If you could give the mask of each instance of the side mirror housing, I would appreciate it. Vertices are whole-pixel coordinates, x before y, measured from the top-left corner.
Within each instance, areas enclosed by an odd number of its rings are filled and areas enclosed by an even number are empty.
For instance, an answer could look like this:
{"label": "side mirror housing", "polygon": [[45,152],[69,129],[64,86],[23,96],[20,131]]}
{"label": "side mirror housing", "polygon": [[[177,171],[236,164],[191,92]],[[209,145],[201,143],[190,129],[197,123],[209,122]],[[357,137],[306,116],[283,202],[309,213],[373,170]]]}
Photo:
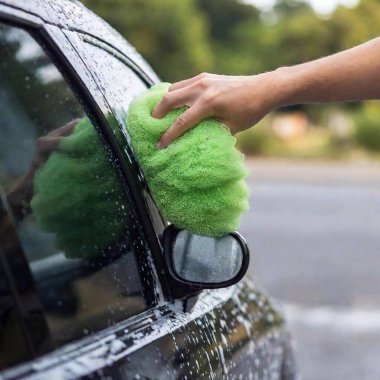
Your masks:
{"label": "side mirror housing", "polygon": [[185,230],[178,229],[171,224],[164,231],[163,239],[165,264],[170,276],[175,282],[189,287],[195,289],[211,289],[227,287],[235,284],[242,279],[248,269],[249,261],[249,249],[243,237],[237,232],[228,233],[219,237],[210,237],[195,235]]}

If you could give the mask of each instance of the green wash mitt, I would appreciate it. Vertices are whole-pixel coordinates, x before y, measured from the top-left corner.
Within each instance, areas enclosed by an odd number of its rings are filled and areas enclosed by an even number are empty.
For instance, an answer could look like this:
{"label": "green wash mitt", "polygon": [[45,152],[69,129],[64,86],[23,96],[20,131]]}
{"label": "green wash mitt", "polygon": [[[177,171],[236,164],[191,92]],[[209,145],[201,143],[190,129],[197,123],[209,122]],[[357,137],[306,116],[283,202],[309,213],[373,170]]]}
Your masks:
{"label": "green wash mitt", "polygon": [[34,195],[31,202],[31,207],[38,224],[44,231],[56,234],[57,246],[64,251],[65,255],[70,258],[96,256],[108,249],[123,236],[128,233],[126,225],[128,206],[124,192],[101,140],[90,121],[86,118],[75,126],[73,133],[67,137],[62,137],[57,149],[52,153],[44,165],[39,168],[34,179]]}
{"label": "green wash mitt", "polygon": [[152,192],[154,198],[158,206],[166,218],[176,226],[200,235],[215,236],[232,231],[238,228],[241,214],[248,209],[249,190],[244,180],[248,173],[244,163],[244,157],[235,147],[235,139],[226,126],[212,118],[205,119],[196,127],[188,131],[165,149],[157,150],[156,145],[161,136],[175,120],[187,107],[171,111],[162,119],[156,119],[151,116],[151,112],[167,91],[170,84],[162,83],[154,86],[148,91],[136,98],[130,105],[127,120],[127,128],[131,136],[133,148],[137,156]]}

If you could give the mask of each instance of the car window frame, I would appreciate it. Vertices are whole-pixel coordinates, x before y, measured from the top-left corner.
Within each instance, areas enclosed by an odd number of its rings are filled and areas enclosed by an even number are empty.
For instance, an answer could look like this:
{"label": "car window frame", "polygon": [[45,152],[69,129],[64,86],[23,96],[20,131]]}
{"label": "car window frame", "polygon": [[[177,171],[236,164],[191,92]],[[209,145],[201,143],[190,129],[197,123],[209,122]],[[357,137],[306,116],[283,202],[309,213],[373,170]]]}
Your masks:
{"label": "car window frame", "polygon": [[[120,166],[120,154],[116,154],[114,144],[110,143],[108,137],[112,132],[104,115],[104,107],[99,100],[94,98],[88,90],[87,85],[82,80],[77,72],[70,66],[70,62],[57,43],[57,34],[53,35],[48,27],[50,26],[57,29],[62,33],[61,29],[25,12],[17,10],[16,15],[6,13],[6,8],[15,9],[4,5],[0,5],[0,22],[26,31],[41,45],[51,60],[57,67],[80,103],[84,105],[85,113],[96,121],[97,132],[100,133]],[[36,337],[32,334],[33,324],[38,323],[48,330],[43,308],[38,295],[31,272],[14,224],[12,230],[15,247],[12,255],[6,254],[0,236],[0,265],[6,274],[6,280],[12,292],[14,302],[20,315],[21,327],[32,359],[55,349],[53,342],[46,338],[42,347],[38,345]],[[144,247],[141,247],[140,254],[136,254],[137,259],[143,259],[143,261],[148,262],[143,273],[139,273],[144,292],[144,296],[148,309],[142,312],[121,321],[123,323],[130,319],[134,319],[140,315],[144,315],[158,305],[160,297],[155,290],[157,279],[151,269],[151,263],[146,256]],[[130,183],[123,173],[124,181],[130,190]],[[135,215],[142,229],[144,228],[139,215]],[[13,223],[11,215],[6,211],[6,217]],[[136,202],[133,196],[133,208],[137,208]],[[81,341],[86,338],[79,338],[75,341]],[[141,260],[139,260],[139,269],[141,269]],[[27,298],[24,291],[28,291]],[[29,321],[32,314],[33,320]],[[99,90],[98,85],[93,84]],[[145,230],[141,232],[145,234]]]}
{"label": "car window frame", "polygon": [[[7,208],[1,193],[0,202],[0,217],[3,221],[0,224],[0,265],[5,276],[5,279],[12,294],[13,301],[19,316],[19,325],[23,335],[31,358],[37,357],[40,350],[38,335],[43,337],[44,352],[50,351],[53,347],[53,343],[48,334],[44,335],[48,331],[48,327],[46,319],[44,315],[44,310],[37,291],[32,273],[26,256],[23,249],[13,217]],[[2,12],[3,8],[7,7],[2,5],[0,9],[0,22],[10,26],[23,29],[33,35],[30,31],[34,29],[37,30],[41,27],[37,22],[37,18],[33,17],[30,23],[24,23],[17,18]],[[4,241],[11,242],[11,246],[4,247]],[[43,327],[36,334],[35,325]],[[2,235],[7,232],[7,236]]]}
{"label": "car window frame", "polygon": [[[129,181],[139,180],[133,184],[137,187],[133,189],[139,193],[136,202],[144,230],[146,238],[148,241],[154,264],[154,273],[157,281],[159,281],[164,298],[160,297],[159,302],[165,300],[172,300],[175,298],[171,290],[173,284],[165,268],[163,257],[163,248],[161,243],[161,239],[164,228],[167,226],[167,222],[160,214],[161,223],[154,223],[154,213],[159,213],[155,205],[149,202],[149,198],[145,194],[150,194],[150,190],[132,149],[127,140],[125,140],[125,150],[121,148],[112,131],[109,119],[106,123],[111,134],[112,141],[115,145],[113,147],[119,156],[121,163],[131,162],[129,169],[135,170],[135,176]],[[64,28],[60,28],[80,57],[81,56],[77,49],[79,44],[90,44],[105,51],[113,57],[119,60],[136,74],[148,87],[156,83],[137,63],[130,65],[131,59],[106,41],[91,35],[78,31],[68,30]],[[103,117],[107,114],[112,116],[111,124],[123,127],[112,110],[111,103],[102,89],[101,85],[93,75],[93,80],[97,85],[97,89],[102,95],[107,105],[106,110],[102,109]],[[127,169],[124,173],[128,178],[129,172]],[[86,63],[82,60],[83,64],[87,67]]]}
{"label": "car window frame", "polygon": [[[135,63],[128,57],[115,47],[92,36],[89,36],[79,32],[75,33],[82,39],[84,43],[91,45],[102,50],[106,53],[119,61],[133,72],[134,75],[148,88],[157,83],[157,82],[152,79]],[[146,207],[149,213],[154,229],[158,235],[163,232],[164,228],[169,224],[162,215],[154,203],[150,188],[144,174],[140,169],[139,175],[145,191],[150,195],[152,202],[151,204],[144,196],[146,203]],[[133,152],[129,145],[127,140],[123,140],[128,149],[133,157]],[[111,105],[106,94],[100,89],[109,105]],[[123,126],[119,124],[119,129],[123,129]],[[124,130],[127,134],[128,131]],[[116,117],[114,121],[117,121]],[[137,160],[135,160],[138,166]]]}

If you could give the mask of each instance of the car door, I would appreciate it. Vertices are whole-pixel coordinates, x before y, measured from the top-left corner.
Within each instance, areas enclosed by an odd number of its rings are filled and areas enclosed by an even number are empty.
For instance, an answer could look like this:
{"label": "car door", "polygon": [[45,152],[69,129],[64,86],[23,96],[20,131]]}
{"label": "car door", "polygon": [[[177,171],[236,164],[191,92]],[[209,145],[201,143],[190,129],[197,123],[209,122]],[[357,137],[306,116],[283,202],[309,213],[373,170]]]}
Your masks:
{"label": "car door", "polygon": [[[245,283],[225,290],[203,292],[193,307],[185,313],[186,291],[182,295],[182,301],[178,301],[173,304],[163,303],[157,307],[152,324],[138,331],[133,338],[141,348],[132,352],[127,360],[121,360],[103,373],[114,378],[126,378],[137,376],[144,378],[220,378],[224,376],[232,378],[254,376],[261,379],[270,378],[279,378],[282,372],[285,344],[285,335],[282,331],[283,321],[266,298]],[[125,140],[118,140],[124,146],[130,142],[125,125],[126,116],[131,98],[130,94],[135,94],[134,88],[140,89],[147,86],[146,80],[120,51],[98,39],[70,31],[63,31],[90,72],[105,98],[117,121],[114,127],[121,130]],[[159,246],[152,250],[157,263],[162,253]],[[162,232],[163,224],[153,223],[157,236]],[[148,192],[144,190],[147,205],[152,202]],[[151,220],[154,220],[155,206],[150,206]],[[163,287],[167,299],[173,296],[172,292],[165,292],[168,286]],[[160,281],[168,283],[167,276],[162,276]]]}
{"label": "car door", "polygon": [[[96,116],[96,109],[87,104],[86,97],[76,92],[75,86],[70,87],[64,76],[66,71],[33,28],[26,30],[17,25],[0,22],[0,48],[3,56],[0,65],[0,129],[1,133],[0,150],[0,307],[2,328],[0,332],[0,342],[2,349],[0,365],[2,370],[77,342],[83,347],[91,347],[98,334],[108,332],[120,323],[132,321],[132,316],[143,315],[157,303],[152,272],[147,256],[148,248],[129,185],[122,174],[121,166],[111,148]],[[63,349],[69,358],[77,350],[78,346]],[[42,361],[38,370],[43,372],[44,365]],[[25,366],[23,371],[29,372],[31,367]],[[51,359],[45,364],[51,366]]]}

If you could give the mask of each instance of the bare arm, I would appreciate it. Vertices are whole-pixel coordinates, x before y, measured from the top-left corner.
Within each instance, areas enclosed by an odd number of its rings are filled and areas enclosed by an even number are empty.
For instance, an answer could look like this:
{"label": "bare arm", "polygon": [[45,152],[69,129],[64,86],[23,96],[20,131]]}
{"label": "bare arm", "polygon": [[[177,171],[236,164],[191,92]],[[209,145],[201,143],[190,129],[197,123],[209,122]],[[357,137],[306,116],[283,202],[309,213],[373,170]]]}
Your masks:
{"label": "bare arm", "polygon": [[352,101],[374,99],[380,99],[380,37],[366,43],[345,51],[307,63],[289,67],[280,68],[274,71],[252,76],[224,76],[209,74],[202,74],[196,77],[173,84],[168,93],[153,111],[153,117],[162,118],[172,109],[186,105],[190,107],[187,111],[183,113],[161,138],[157,148],[165,148],[175,139],[207,117],[213,116],[222,121],[229,127],[232,133],[239,132],[249,128],[255,124],[270,111],[287,105]]}
{"label": "bare arm", "polygon": [[320,103],[350,101],[372,99],[380,99],[380,38],[375,39],[351,49],[314,61],[289,68],[279,69],[284,77],[285,84],[292,85],[286,81],[287,74],[295,87],[289,91],[289,92],[283,101],[284,105],[291,104]]}

